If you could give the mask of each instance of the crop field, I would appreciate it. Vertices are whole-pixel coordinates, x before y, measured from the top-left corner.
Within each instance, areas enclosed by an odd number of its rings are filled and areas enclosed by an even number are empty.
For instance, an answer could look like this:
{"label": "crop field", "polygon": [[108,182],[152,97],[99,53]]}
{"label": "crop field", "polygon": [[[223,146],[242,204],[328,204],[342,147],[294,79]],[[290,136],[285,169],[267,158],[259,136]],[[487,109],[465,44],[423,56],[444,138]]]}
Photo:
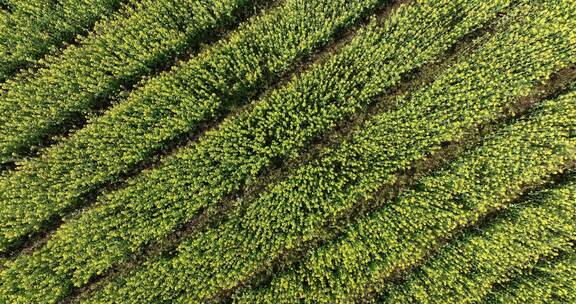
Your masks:
{"label": "crop field", "polygon": [[70,303],[576,303],[576,0],[0,0],[0,304]]}

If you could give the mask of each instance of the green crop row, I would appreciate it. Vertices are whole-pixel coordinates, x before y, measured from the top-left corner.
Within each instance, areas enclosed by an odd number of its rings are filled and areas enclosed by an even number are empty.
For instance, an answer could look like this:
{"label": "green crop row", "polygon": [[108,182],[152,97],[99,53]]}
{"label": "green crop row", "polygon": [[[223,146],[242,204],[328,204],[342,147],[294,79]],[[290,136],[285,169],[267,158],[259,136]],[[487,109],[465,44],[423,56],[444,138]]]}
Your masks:
{"label": "green crop row", "polygon": [[198,45],[203,41],[216,29],[232,22],[239,10],[247,9],[253,1],[243,0],[167,0],[161,1],[145,0],[128,7],[109,21],[98,23],[90,35],[80,39],[79,44],[68,47],[58,56],[46,58],[44,66],[37,71],[7,82],[2,86],[6,92],[0,95],[0,161],[5,161],[12,158],[19,159],[23,153],[79,116],[84,116],[93,112],[105,98],[118,92],[122,87],[133,83],[162,64],[167,62],[191,45]]}
{"label": "green crop row", "polygon": [[576,237],[576,182],[572,181],[560,187],[544,191],[530,198],[526,204],[515,206],[509,211],[498,217],[481,230],[468,233],[449,245],[442,248],[439,253],[430,258],[416,271],[409,275],[403,283],[391,286],[382,302],[387,303],[477,303],[486,297],[494,284],[506,282],[527,268],[533,267],[539,259],[552,257],[563,251],[571,250]]}
{"label": "green crop row", "polygon": [[[270,86],[274,79],[266,75],[284,75],[305,56],[329,42],[336,32],[350,26],[353,22],[385,1],[376,0],[334,1],[320,0],[310,1],[303,5],[301,0],[288,0],[281,6],[260,17],[256,17],[226,39],[175,70],[149,82],[134,92],[121,104],[114,107],[104,115],[93,120],[86,126],[61,143],[45,150],[42,156],[20,162],[17,170],[0,179],[0,205],[0,251],[32,232],[38,231],[46,220],[77,204],[85,194],[107,183],[112,182],[150,157],[168,141],[178,136],[195,130],[201,122],[210,120],[228,103],[243,103],[258,91]],[[276,95],[270,99],[281,104],[282,95]]]}
{"label": "green crop row", "polygon": [[378,203],[383,208],[362,218],[344,230],[339,238],[306,255],[298,267],[285,274],[277,275],[268,286],[236,296],[235,303],[290,303],[296,299],[312,303],[324,303],[348,302],[354,299],[367,299],[368,295],[378,292],[392,278],[413,267],[444,240],[448,239],[463,227],[472,225],[489,212],[507,207],[522,194],[527,186],[542,185],[548,177],[562,170],[565,164],[576,160],[576,139],[569,136],[576,123],[576,90],[555,100],[545,101],[528,117],[504,128],[486,139],[482,145],[465,153],[446,169],[419,180],[413,188],[402,191],[397,199]]}
{"label": "green crop row", "polygon": [[[181,244],[174,257],[162,258],[118,279],[94,295],[92,302],[110,302],[132,299],[137,302],[190,301],[203,302],[228,289],[232,289],[249,279],[287,251],[298,247],[301,243],[318,237],[319,230],[332,223],[334,219],[354,208],[359,200],[369,198],[372,193],[384,185],[392,184],[400,172],[429,153],[440,148],[444,142],[458,140],[468,130],[479,124],[486,124],[502,114],[504,108],[518,96],[527,95],[533,86],[572,61],[573,48],[566,36],[572,35],[571,13],[566,13],[567,4],[551,5],[524,4],[513,14],[525,22],[514,23],[509,31],[496,35],[479,51],[470,55],[467,60],[449,69],[433,85],[415,93],[412,99],[397,101],[397,109],[377,116],[355,132],[350,140],[323,152],[318,159],[302,166],[286,179],[271,185],[253,201],[242,204],[229,213],[229,219],[221,225],[194,236]],[[472,16],[487,16],[487,2],[475,3],[467,1],[460,12],[471,10]],[[431,23],[423,16],[403,24]],[[459,19],[464,23],[473,22],[474,18],[470,16]],[[435,1],[431,6],[447,7],[447,3]],[[427,11],[414,8],[415,17]],[[538,24],[543,21],[550,21],[547,28]],[[177,300],[172,298],[181,294],[187,297]],[[539,31],[525,31],[538,25]],[[542,13],[530,18],[530,12]],[[524,39],[523,43],[516,42],[518,36]],[[376,58],[374,52],[365,52]],[[303,112],[294,111],[301,117]],[[155,218],[146,218],[149,223]]]}
{"label": "green crop row", "polygon": [[19,69],[34,63],[51,49],[71,40],[86,30],[91,29],[95,22],[111,14],[125,0],[64,0],[58,1],[18,0],[1,2],[9,11],[0,15],[0,81],[4,81]]}
{"label": "green crop row", "polygon": [[147,171],[137,178],[130,181],[128,187],[101,197],[99,205],[61,227],[46,244],[31,255],[22,256],[7,265],[1,276],[5,278],[0,287],[0,295],[12,302],[29,302],[35,299],[45,299],[50,302],[66,294],[73,285],[82,286],[94,275],[102,272],[152,241],[163,237],[199,214],[203,208],[220,205],[222,199],[234,190],[240,190],[263,174],[274,160],[296,156],[306,143],[351,113],[359,109],[400,81],[402,74],[433,60],[461,37],[508,8],[512,1],[462,1],[420,1],[419,5],[403,5],[381,26],[376,23],[361,31],[355,39],[337,54],[259,101],[251,110],[225,120],[218,130],[210,131],[198,142],[180,150],[178,154],[164,162],[159,168]]}
{"label": "green crop row", "polygon": [[572,249],[556,258],[540,261],[529,273],[525,273],[515,278],[511,281],[498,286],[488,297],[485,302],[490,303],[517,304],[534,303],[545,304],[555,303],[559,304],[568,303],[576,303],[576,251]]}

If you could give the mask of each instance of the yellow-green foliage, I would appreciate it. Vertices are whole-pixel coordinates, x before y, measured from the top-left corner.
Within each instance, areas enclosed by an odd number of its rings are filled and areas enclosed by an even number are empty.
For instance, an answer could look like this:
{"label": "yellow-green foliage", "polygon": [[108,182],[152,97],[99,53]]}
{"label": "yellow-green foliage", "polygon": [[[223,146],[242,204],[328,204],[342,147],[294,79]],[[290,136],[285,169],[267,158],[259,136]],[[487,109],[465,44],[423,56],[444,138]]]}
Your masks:
{"label": "yellow-green foliage", "polygon": [[571,251],[576,238],[576,182],[573,180],[561,186],[537,193],[526,202],[513,208],[488,224],[483,226],[480,231],[470,231],[448,246],[442,248],[439,253],[429,259],[423,266],[406,278],[406,282],[390,288],[382,302],[387,303],[478,303],[488,294],[494,284],[506,282],[526,268],[533,267],[539,259],[553,257],[564,251]]}
{"label": "yellow-green foliage", "polygon": [[[519,19],[490,39],[477,51],[445,72],[432,85],[414,93],[412,98],[398,101],[397,109],[378,115],[354,132],[351,139],[323,152],[320,158],[302,166],[285,179],[269,186],[255,201],[243,203],[247,207],[237,208],[228,214],[228,221],[217,227],[206,230],[181,244],[174,258],[161,258],[110,284],[94,296],[93,302],[106,302],[130,299],[141,302],[175,301],[179,302],[194,301],[201,302],[216,296],[220,291],[233,288],[267,266],[286,251],[297,247],[304,241],[316,238],[321,228],[332,223],[340,215],[354,208],[359,200],[369,198],[373,192],[383,186],[392,184],[400,171],[407,169],[413,162],[440,148],[443,142],[458,140],[469,129],[482,124],[487,124],[504,113],[504,108],[517,97],[527,95],[534,85],[575,60],[569,38],[574,34],[568,21],[573,19],[564,5],[527,3],[511,14]],[[433,23],[425,18],[433,18],[429,11],[440,12],[436,6],[449,7],[446,3],[437,1],[407,8],[407,12],[399,12],[400,16],[410,16],[413,22],[402,21],[403,24]],[[458,11],[478,15],[490,15],[475,3],[465,1]],[[477,18],[459,18],[463,25]],[[542,30],[532,32],[526,30],[537,26]],[[549,21],[549,27],[538,25],[543,21]],[[301,118],[304,112],[291,110]],[[550,56],[544,56],[548,50],[555,50]],[[524,43],[510,43],[522,39]],[[211,184],[213,188],[223,184]],[[183,298],[174,299],[176,294]]]}
{"label": "yellow-green foliage", "polygon": [[[0,199],[3,207],[0,212],[0,252],[24,236],[40,229],[43,222],[78,203],[84,195],[130,171],[164,147],[166,142],[182,134],[195,131],[200,123],[215,117],[227,105],[244,103],[257,92],[270,85],[277,78],[268,76],[285,74],[296,62],[328,42],[337,30],[342,30],[383,1],[317,1],[303,6],[301,0],[288,0],[282,6],[260,17],[256,17],[226,39],[172,71],[152,80],[132,93],[123,103],[114,107],[104,115],[94,120],[63,142],[43,151],[42,155],[19,163],[19,170],[0,178]],[[280,102],[277,95],[274,102]]]}
{"label": "yellow-green foliage", "polygon": [[72,39],[77,35],[91,28],[96,21],[111,14],[120,3],[127,2],[123,0],[63,0],[57,1],[35,0],[4,0],[0,2],[8,11],[0,13],[0,82],[4,80],[17,70],[34,63],[52,48]]}
{"label": "yellow-green foliage", "polygon": [[191,45],[197,45],[208,38],[208,34],[232,21],[237,11],[249,7],[250,0],[216,0],[212,1],[194,0],[144,0],[133,3],[133,8],[128,8],[107,21],[97,24],[89,36],[80,39],[79,44],[66,48],[60,56],[49,57],[38,71],[9,80],[1,86],[6,92],[0,95],[0,162],[13,158],[19,159],[22,152],[36,144],[50,134],[78,116],[85,116],[112,94],[118,92],[122,86],[133,83],[159,65],[167,62],[175,55],[183,52]]}
{"label": "yellow-green foliage", "polygon": [[576,251],[572,249],[556,258],[544,259],[537,264],[534,268],[510,281],[496,286],[486,300],[485,303],[519,304],[533,303],[536,304],[555,303],[559,304],[570,303],[576,303]]}
{"label": "yellow-green foliage", "polygon": [[[567,84],[576,74],[576,0],[279,0],[0,0],[0,77],[11,77],[0,89],[0,303],[69,303],[77,295],[86,303],[344,303],[385,301],[401,303],[574,301],[573,258],[576,239],[576,178],[576,84]],[[82,127],[42,149],[37,144],[86,117]],[[77,44],[50,51],[79,33]],[[305,67],[301,64],[320,50],[326,50]],[[12,35],[5,29],[21,17]],[[36,68],[13,72],[37,62]]]}
{"label": "yellow-green foliage", "polygon": [[557,100],[547,100],[524,119],[517,121],[485,139],[483,144],[465,153],[448,168],[418,181],[413,188],[402,191],[397,199],[378,203],[383,208],[362,218],[344,230],[339,238],[307,254],[296,268],[273,279],[270,285],[259,290],[252,290],[236,296],[236,303],[268,303],[289,303],[298,298],[310,302],[347,302],[355,298],[365,298],[384,287],[392,277],[398,276],[415,266],[428,255],[443,241],[449,240],[459,229],[472,225],[487,214],[510,206],[511,202],[519,198],[526,187],[542,185],[546,178],[560,171],[568,163],[576,160],[576,139],[569,135],[576,122],[576,91],[564,95]]}
{"label": "yellow-green foliage", "polygon": [[[161,239],[185,222],[193,218],[204,208],[212,206],[217,207],[225,196],[258,178],[275,159],[296,156],[306,144],[349,114],[354,113],[399,82],[402,74],[433,60],[454,44],[456,40],[508,8],[512,1],[494,1],[461,1],[423,1],[418,5],[404,5],[381,26],[375,21],[333,57],[293,80],[256,103],[253,109],[225,120],[218,129],[208,133],[197,143],[184,148],[157,168],[149,171],[130,181],[128,187],[101,197],[97,207],[88,210],[77,219],[64,224],[46,244],[29,256],[22,256],[9,263],[1,274],[5,279],[0,287],[0,294],[11,302],[28,302],[37,299],[55,300],[66,294],[73,285],[82,286],[93,276],[109,268],[155,239]],[[51,205],[39,199],[23,214],[54,212]],[[7,216],[10,229],[29,229],[31,220],[24,216],[21,223]],[[25,210],[27,204],[14,204],[5,210]],[[184,103],[181,114],[187,109],[194,109],[195,104]],[[361,8],[364,1],[359,1],[354,7]],[[329,7],[331,1],[318,1]],[[236,280],[231,280],[226,284],[234,284]],[[214,282],[206,282],[207,287]]]}

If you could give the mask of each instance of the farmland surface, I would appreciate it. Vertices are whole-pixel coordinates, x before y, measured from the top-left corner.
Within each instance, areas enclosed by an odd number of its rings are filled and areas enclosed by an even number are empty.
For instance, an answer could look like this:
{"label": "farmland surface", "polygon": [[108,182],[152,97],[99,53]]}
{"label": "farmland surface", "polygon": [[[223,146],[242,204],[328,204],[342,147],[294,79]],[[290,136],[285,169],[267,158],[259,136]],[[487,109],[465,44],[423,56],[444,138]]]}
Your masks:
{"label": "farmland surface", "polygon": [[576,303],[576,0],[52,0],[0,0],[0,303],[572,303]]}

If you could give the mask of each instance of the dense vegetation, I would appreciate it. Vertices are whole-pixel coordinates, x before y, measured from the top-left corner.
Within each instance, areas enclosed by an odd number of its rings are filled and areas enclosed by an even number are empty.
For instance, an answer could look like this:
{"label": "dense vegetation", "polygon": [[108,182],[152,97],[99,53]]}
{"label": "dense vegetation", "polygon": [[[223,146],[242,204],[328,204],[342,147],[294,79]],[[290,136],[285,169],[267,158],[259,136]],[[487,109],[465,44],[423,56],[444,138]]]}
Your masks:
{"label": "dense vegetation", "polygon": [[574,292],[576,289],[576,256],[575,248],[566,250],[557,257],[540,260],[530,271],[511,280],[498,285],[494,289],[490,296],[489,301],[496,303],[524,303],[528,302],[543,303],[571,303],[576,301],[576,295]]}
{"label": "dense vegetation", "polygon": [[[105,183],[114,181],[118,176],[131,170],[172,139],[183,134],[196,131],[200,123],[216,116],[218,112],[235,100],[241,103],[272,82],[266,75],[287,73],[290,62],[295,63],[304,56],[328,41],[335,31],[345,26],[379,2],[358,1],[353,3],[346,1],[318,1],[315,7],[298,5],[299,1],[287,1],[285,5],[253,20],[230,37],[170,72],[150,81],[135,91],[121,104],[93,120],[84,128],[57,145],[47,149],[42,156],[20,163],[21,169],[0,182],[5,190],[2,199],[11,206],[0,214],[6,225],[1,228],[0,251],[23,235],[39,229],[43,221],[67,208],[73,207],[84,194]],[[13,221],[15,211],[27,215]],[[294,27],[294,19],[308,26]],[[314,20],[318,20],[322,23],[312,27]],[[289,38],[282,36],[290,32]]]}
{"label": "dense vegetation", "polygon": [[538,259],[548,256],[553,256],[566,250],[572,250],[576,226],[574,221],[576,212],[576,184],[571,182],[562,187],[538,193],[539,197],[529,200],[526,205],[516,206],[510,211],[495,219],[479,233],[471,233],[444,248],[398,286],[392,287],[384,302],[393,303],[416,301],[421,303],[440,300],[452,302],[465,301],[480,301],[490,291],[490,287],[496,283],[501,283],[535,263]]}
{"label": "dense vegetation", "polygon": [[195,303],[218,302],[251,303],[348,303],[355,302],[426,303],[540,303],[574,301],[576,226],[576,1],[482,0],[276,0],[135,0],[0,1],[0,130],[0,303]]}
{"label": "dense vegetation", "polygon": [[241,0],[226,0],[210,2],[193,0],[187,1],[156,1],[151,0],[139,2],[134,8],[123,12],[110,21],[96,26],[92,34],[66,49],[61,56],[45,58],[46,64],[37,71],[6,82],[2,87],[6,92],[0,96],[0,137],[0,162],[10,158],[16,158],[29,147],[38,143],[55,129],[61,127],[76,116],[89,114],[111,94],[148,72],[154,67],[182,52],[191,44],[199,44],[218,26],[227,23],[237,9],[243,9],[247,1]]}
{"label": "dense vegetation", "polygon": [[19,69],[27,68],[43,61],[41,56],[52,50],[56,50],[58,46],[71,41],[77,36],[91,28],[96,21],[107,18],[120,4],[129,1],[117,0],[72,0],[50,1],[26,0],[1,0],[0,7],[4,10],[0,11],[0,81],[4,81]]}

